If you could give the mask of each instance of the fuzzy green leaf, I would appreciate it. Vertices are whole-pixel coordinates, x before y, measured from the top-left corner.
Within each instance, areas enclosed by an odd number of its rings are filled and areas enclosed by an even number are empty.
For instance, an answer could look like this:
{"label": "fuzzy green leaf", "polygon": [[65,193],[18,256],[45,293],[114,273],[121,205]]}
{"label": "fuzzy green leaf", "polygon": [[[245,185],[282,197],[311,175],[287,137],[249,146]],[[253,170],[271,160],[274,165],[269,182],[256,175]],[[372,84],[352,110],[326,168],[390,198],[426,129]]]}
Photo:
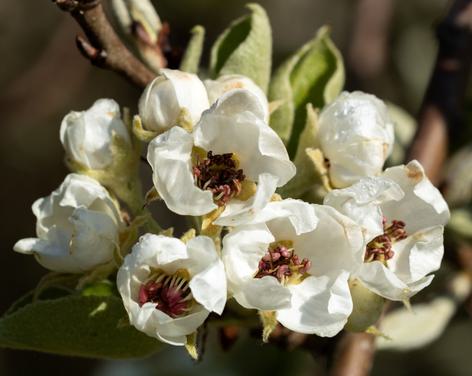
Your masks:
{"label": "fuzzy green leaf", "polygon": [[257,4],[248,4],[247,6],[251,13],[234,21],[218,38],[212,47],[210,61],[210,69],[211,75],[215,78],[222,75],[229,74],[239,74],[244,75],[250,78],[266,92],[267,92],[270,77],[271,65],[272,43],[272,34],[270,24],[265,10]]}
{"label": "fuzzy green leaf", "polygon": [[197,73],[199,66],[203,48],[205,34],[205,30],[202,26],[198,25],[191,30],[192,35],[185,52],[180,66],[180,70],[191,73]]}
{"label": "fuzzy green leaf", "polygon": [[306,119],[306,106],[309,102],[316,108],[321,108],[338,96],[344,84],[344,68],[341,55],[329,37],[328,27],[323,27],[317,32],[316,36],[285,61],[277,70],[273,76],[269,90],[269,101],[282,101],[281,106],[272,113],[270,124],[288,146],[289,153],[293,157],[296,152],[298,141],[303,131]]}
{"label": "fuzzy green leaf", "polygon": [[7,314],[0,319],[0,347],[40,351],[64,355],[96,358],[119,359],[134,358],[147,356],[159,350],[163,345],[156,339],[149,337],[130,326],[118,326],[127,317],[120,298],[113,296],[91,296],[69,295],[53,300],[41,300],[25,305],[24,298],[21,304],[16,305],[17,310],[9,310]]}

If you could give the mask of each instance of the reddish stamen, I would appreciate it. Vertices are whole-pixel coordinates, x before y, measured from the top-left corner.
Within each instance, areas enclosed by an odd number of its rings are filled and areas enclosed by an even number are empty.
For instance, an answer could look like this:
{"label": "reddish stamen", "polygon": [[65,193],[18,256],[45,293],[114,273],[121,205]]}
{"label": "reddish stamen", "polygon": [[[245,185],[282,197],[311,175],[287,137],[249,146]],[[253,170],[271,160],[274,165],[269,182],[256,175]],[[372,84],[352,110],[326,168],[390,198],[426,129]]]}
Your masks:
{"label": "reddish stamen", "polygon": [[245,178],[242,170],[238,169],[232,153],[220,154],[214,154],[209,150],[206,158],[197,162],[193,169],[193,173],[197,186],[202,189],[212,191],[215,203],[219,206],[225,205],[231,198],[236,197],[240,193],[242,188],[241,183]]}
{"label": "reddish stamen", "polygon": [[172,276],[160,274],[158,277],[142,285],[141,285],[138,296],[139,304],[141,306],[146,303],[150,302],[156,304],[155,308],[165,313],[174,318],[182,315],[189,311],[192,301],[192,295],[189,288],[187,280],[182,277],[176,275]]}
{"label": "reddish stamen", "polygon": [[385,218],[383,220],[384,234],[378,236],[367,244],[364,262],[379,261],[385,262],[394,257],[393,244],[395,242],[407,238],[407,233],[405,229],[406,225],[403,221],[393,220],[390,226],[387,226],[387,222]]}

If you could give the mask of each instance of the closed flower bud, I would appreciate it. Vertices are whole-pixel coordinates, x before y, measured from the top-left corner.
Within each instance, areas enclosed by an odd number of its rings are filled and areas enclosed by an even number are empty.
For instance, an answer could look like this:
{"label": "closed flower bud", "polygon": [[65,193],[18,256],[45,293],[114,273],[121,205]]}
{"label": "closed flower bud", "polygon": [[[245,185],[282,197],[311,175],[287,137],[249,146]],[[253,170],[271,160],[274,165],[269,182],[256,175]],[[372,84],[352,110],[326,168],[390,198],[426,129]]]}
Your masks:
{"label": "closed flower bud", "polygon": [[142,95],[139,102],[139,113],[145,130],[161,133],[176,125],[189,129],[199,120],[202,112],[209,107],[208,99],[205,87],[196,75],[176,70],[162,69],[161,75],[157,77],[147,86]]}
{"label": "closed flower bud", "polygon": [[392,149],[394,140],[393,123],[389,118],[385,104],[374,96],[360,92],[343,93],[322,111],[319,120],[319,138],[323,154],[327,158],[329,167],[329,174],[332,185],[337,188],[347,187],[355,183],[363,177],[377,175],[381,173],[385,161]]}
{"label": "closed flower bud", "polygon": [[115,135],[123,139],[125,143],[130,143],[130,138],[126,127],[121,118],[119,105],[114,100],[108,99],[99,99],[88,110],[80,112],[73,111],[64,117],[61,125],[60,134],[60,138],[66,152],[68,158],[74,163],[78,163],[86,168],[95,170],[107,168],[113,161],[112,146],[113,138]]}
{"label": "closed flower bud", "polygon": [[59,188],[47,197],[38,199],[31,208],[37,219],[36,230],[38,237],[19,240],[14,247],[15,251],[26,254],[33,254],[41,265],[53,271],[69,273],[80,273],[88,271],[99,265],[111,261],[118,243],[118,238],[121,221],[119,210],[105,188],[93,179],[83,175],[75,174],[69,174]]}

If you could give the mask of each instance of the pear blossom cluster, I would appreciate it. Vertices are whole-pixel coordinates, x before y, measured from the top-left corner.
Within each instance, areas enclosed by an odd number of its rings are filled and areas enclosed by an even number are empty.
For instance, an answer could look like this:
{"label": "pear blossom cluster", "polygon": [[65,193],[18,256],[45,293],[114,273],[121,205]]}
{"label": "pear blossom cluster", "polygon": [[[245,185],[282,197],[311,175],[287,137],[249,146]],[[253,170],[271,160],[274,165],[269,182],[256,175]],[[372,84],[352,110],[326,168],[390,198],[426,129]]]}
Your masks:
{"label": "pear blossom cluster", "polygon": [[[372,95],[359,92],[344,93],[320,111],[318,141],[324,156],[332,188],[322,202],[310,203],[295,197],[281,197],[277,192],[298,173],[280,137],[270,126],[270,105],[264,93],[249,77],[230,75],[203,81],[197,75],[163,68],[161,74],[146,87],[139,101],[139,113],[132,122],[121,114],[119,105],[111,99],[99,99],[88,111],[68,113],[62,122],[59,135],[72,171],[52,194],[36,201],[31,209],[36,217],[36,238],[21,239],[13,246],[16,252],[34,255],[40,264],[54,272],[91,274],[105,265],[114,266],[107,278],[114,279],[130,322],[137,330],[171,345],[185,345],[212,313],[223,316],[231,314],[226,302],[232,299],[244,308],[271,317],[281,325],[296,332],[331,337],[342,331],[353,317],[358,304],[351,291],[354,282],[379,299],[405,302],[431,283],[443,257],[443,229],[449,218],[449,209],[441,194],[428,179],[418,161],[383,169],[394,142],[393,124],[383,102]],[[163,202],[170,211],[195,220],[194,228],[180,238],[145,224],[151,220],[146,211],[151,203],[141,197],[142,205],[135,205],[123,191],[126,182],[133,187],[140,186],[138,172],[139,148],[144,145],[152,178],[152,195]]]}

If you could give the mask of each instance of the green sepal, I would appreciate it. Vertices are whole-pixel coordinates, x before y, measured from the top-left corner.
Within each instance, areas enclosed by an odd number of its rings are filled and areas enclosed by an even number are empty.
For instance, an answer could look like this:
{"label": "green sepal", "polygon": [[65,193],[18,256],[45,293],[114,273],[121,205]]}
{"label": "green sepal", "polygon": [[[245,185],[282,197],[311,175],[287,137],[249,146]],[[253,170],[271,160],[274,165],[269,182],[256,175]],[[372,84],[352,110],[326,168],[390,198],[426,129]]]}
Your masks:
{"label": "green sepal", "polygon": [[307,103],[312,103],[315,108],[321,108],[335,99],[339,94],[344,84],[344,67],[341,55],[329,36],[329,31],[328,27],[322,27],[313,39],[303,46],[283,63],[275,72],[270,84],[269,93],[270,102],[282,101],[281,105],[271,114],[270,125],[279,135],[288,147],[291,156],[295,155],[299,138],[303,130],[306,115],[305,110]]}
{"label": "green sepal", "polygon": [[259,315],[263,328],[262,335],[262,339],[264,343],[267,343],[271,334],[277,326],[278,324],[275,311],[258,311]]}
{"label": "green sepal", "polygon": [[191,73],[197,74],[201,58],[204,42],[205,34],[205,30],[202,26],[198,25],[191,30],[191,37],[184,54],[180,66],[180,70]]}
{"label": "green sepal", "polygon": [[186,349],[190,357],[195,360],[198,360],[199,356],[198,352],[197,335],[197,331],[195,331],[195,332],[191,334],[186,336],[187,337],[187,341],[185,345],[185,349]]}
{"label": "green sepal", "polygon": [[264,9],[258,4],[253,3],[246,5],[251,13],[236,20],[218,37],[211,49],[210,64],[210,73],[213,78],[223,75],[232,74],[238,74],[246,76],[250,78],[265,92],[267,92],[270,78],[271,66],[272,42],[272,32],[268,17]]}
{"label": "green sepal", "polygon": [[385,299],[369,290],[359,279],[353,279],[348,282],[353,302],[353,311],[349,317],[344,329],[355,332],[363,332],[367,331],[377,323],[383,310],[385,303]]}
{"label": "green sepal", "polygon": [[142,121],[139,115],[135,115],[133,118],[132,125],[132,131],[135,137],[139,140],[146,143],[150,142],[152,139],[156,137],[159,133],[155,131],[146,130],[143,126]]}
{"label": "green sepal", "polygon": [[108,296],[84,296],[77,294],[67,296],[52,300],[42,300],[25,304],[25,298],[19,308],[10,311],[0,319],[0,347],[38,351],[70,356],[112,359],[123,359],[143,357],[151,355],[163,347],[162,343],[138,331],[132,326],[118,326],[127,316],[120,298],[112,295]]}

